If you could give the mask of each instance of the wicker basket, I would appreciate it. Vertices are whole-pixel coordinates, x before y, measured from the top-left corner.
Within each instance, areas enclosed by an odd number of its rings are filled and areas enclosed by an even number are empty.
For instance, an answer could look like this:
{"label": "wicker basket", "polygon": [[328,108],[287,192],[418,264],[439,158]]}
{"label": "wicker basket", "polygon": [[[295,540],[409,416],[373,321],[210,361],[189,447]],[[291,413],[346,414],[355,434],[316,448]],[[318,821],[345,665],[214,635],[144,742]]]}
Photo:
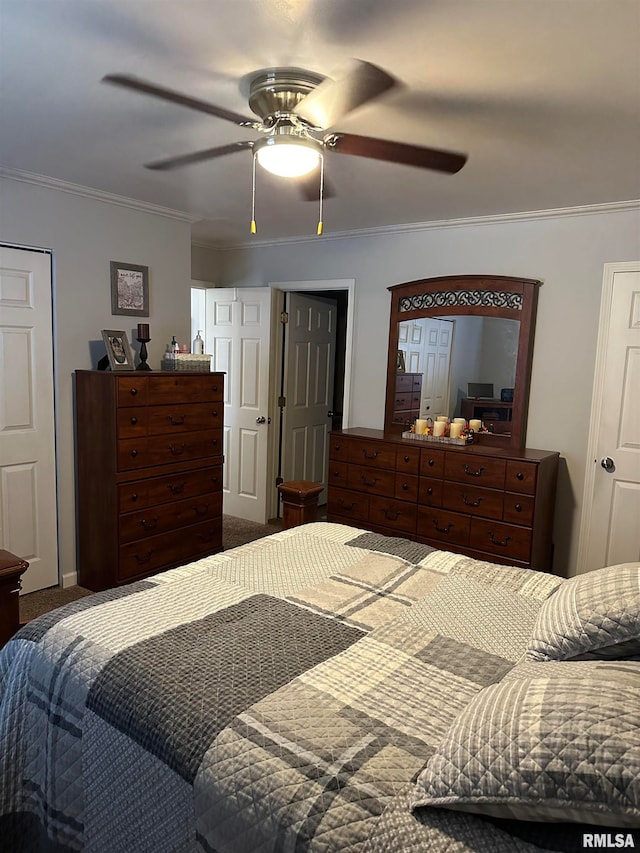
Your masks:
{"label": "wicker basket", "polygon": [[175,353],[173,357],[167,358],[163,358],[162,365],[162,370],[178,371],[201,372],[210,372],[212,356],[207,354]]}

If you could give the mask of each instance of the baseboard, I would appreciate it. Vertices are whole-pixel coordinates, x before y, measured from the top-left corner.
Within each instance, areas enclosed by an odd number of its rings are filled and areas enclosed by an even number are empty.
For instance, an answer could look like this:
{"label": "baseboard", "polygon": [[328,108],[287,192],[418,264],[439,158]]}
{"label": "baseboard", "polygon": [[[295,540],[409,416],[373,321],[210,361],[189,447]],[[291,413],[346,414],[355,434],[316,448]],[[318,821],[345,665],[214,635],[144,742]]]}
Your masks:
{"label": "baseboard", "polygon": [[61,578],[61,587],[64,589],[74,586],[78,586],[77,572],[69,572],[63,574]]}

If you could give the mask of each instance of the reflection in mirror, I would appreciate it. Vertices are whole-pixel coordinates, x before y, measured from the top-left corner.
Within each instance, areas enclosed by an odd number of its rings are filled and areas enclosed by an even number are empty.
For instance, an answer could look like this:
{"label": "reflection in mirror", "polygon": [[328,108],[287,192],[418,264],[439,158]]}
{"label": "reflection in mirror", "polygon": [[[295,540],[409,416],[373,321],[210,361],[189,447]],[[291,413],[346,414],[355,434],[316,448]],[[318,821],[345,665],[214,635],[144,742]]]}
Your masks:
{"label": "reflection in mirror", "polygon": [[[464,315],[452,316],[421,318],[400,322],[398,330],[398,348],[404,355],[406,373],[412,375],[413,388],[419,391],[419,412],[415,417],[425,418],[446,415],[450,418],[462,417],[484,421],[491,432],[510,436],[511,419],[520,327],[519,321],[505,318]],[[393,419],[399,422],[406,419],[406,410],[403,397],[398,394],[398,407]]]}
{"label": "reflection in mirror", "polygon": [[539,281],[508,276],[462,275],[418,280],[390,286],[391,302],[385,414],[385,431],[394,434],[403,433],[415,420],[443,415],[483,421],[485,428],[475,435],[480,444],[517,448],[524,447],[535,319]]}

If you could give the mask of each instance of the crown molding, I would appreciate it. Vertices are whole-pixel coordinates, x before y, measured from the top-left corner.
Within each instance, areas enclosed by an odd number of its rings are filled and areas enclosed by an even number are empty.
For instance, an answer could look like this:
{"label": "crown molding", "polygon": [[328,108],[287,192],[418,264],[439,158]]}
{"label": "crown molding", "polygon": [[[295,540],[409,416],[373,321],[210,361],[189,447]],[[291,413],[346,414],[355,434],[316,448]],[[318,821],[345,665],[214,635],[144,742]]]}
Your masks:
{"label": "crown molding", "polygon": [[270,240],[253,240],[223,245],[214,241],[208,242],[201,240],[197,241],[198,246],[225,251],[231,251],[239,249],[255,248],[312,243],[349,239],[379,237],[461,227],[473,227],[565,217],[571,217],[640,210],[640,198],[622,201],[571,207],[530,211],[444,220],[410,223],[331,233],[326,233],[320,238],[314,235]]}
{"label": "crown molding", "polygon": [[[640,210],[640,198],[622,201],[570,207],[443,220],[409,223],[329,233],[319,237],[312,235],[264,240],[244,240],[233,243],[206,240],[202,239],[192,240],[194,246],[222,251],[292,245],[340,240],[379,237],[422,232],[431,230],[492,225],[564,217],[570,217]],[[0,178],[21,182],[69,193],[104,202],[193,224],[202,221],[205,217],[76,184],[42,175],[0,166]]]}
{"label": "crown molding", "polygon": [[87,198],[181,221],[187,222],[191,224],[201,220],[203,216],[197,216],[181,211],[100,190],[45,176],[20,170],[9,169],[0,165],[0,178],[26,183],[46,188],[69,193]]}

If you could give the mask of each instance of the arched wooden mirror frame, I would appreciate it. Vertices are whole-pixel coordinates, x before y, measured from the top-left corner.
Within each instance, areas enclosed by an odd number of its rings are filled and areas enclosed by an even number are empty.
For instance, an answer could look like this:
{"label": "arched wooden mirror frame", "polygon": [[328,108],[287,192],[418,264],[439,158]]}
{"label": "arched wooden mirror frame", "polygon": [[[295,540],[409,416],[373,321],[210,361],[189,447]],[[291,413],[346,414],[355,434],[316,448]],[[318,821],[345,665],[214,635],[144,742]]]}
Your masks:
{"label": "arched wooden mirror frame", "polygon": [[507,435],[481,433],[476,437],[479,443],[505,448],[524,448],[538,289],[540,281],[525,278],[485,275],[464,275],[439,277],[408,282],[389,287],[391,294],[391,306],[385,418],[385,432],[399,433],[406,429],[405,425],[394,418],[396,390],[398,344],[400,321],[431,317],[445,318],[449,316],[470,315],[512,319],[520,321],[511,422],[511,433]]}

